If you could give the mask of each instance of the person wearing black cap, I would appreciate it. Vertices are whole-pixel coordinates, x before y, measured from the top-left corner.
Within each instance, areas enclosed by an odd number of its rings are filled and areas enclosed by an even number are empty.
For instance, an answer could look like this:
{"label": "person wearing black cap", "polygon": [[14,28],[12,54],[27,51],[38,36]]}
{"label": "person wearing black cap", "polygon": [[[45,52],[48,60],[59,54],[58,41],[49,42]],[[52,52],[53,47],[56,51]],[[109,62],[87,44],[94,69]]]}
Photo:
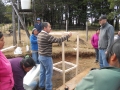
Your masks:
{"label": "person wearing black cap", "polygon": [[115,41],[108,50],[107,54],[106,55],[107,62],[108,62],[110,66],[109,67],[105,67],[101,69],[95,69],[90,71],[89,74],[84,77],[78,84],[75,89],[76,90],[120,90],[120,48],[119,50],[120,46],[120,39],[119,39]]}
{"label": "person wearing black cap", "polygon": [[37,18],[37,22],[35,23],[34,28],[36,28],[38,31],[40,33],[42,29],[41,26],[40,18]]}
{"label": "person wearing black cap", "polygon": [[98,44],[99,52],[99,60],[100,68],[104,67],[109,66],[109,65],[106,60],[106,55],[109,48],[114,41],[114,27],[107,22],[107,18],[106,15],[101,15],[99,18],[99,23],[101,27],[100,26],[100,31]]}
{"label": "person wearing black cap", "polygon": [[32,35],[30,37],[30,42],[32,54],[32,57],[36,63],[37,64],[39,64],[38,57],[38,45],[37,38],[38,32],[36,28],[33,28],[32,31]]}

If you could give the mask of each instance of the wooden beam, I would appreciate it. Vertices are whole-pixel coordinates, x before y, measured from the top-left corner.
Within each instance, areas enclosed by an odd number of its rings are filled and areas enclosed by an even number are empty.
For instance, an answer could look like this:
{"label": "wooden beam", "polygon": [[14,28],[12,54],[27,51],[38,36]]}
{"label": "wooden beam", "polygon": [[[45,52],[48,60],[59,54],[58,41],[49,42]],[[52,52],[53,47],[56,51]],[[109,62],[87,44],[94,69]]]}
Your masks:
{"label": "wooden beam", "polygon": [[16,30],[16,23],[15,16],[15,12],[12,6],[12,19],[13,31],[13,45],[16,45],[17,43]]}
{"label": "wooden beam", "polygon": [[11,46],[7,47],[3,49],[0,50],[3,52],[8,51],[15,48],[17,46]]}
{"label": "wooden beam", "polygon": [[69,86],[69,90],[74,90],[74,89],[76,86],[82,79],[84,77],[87,75],[91,68],[89,68],[85,70],[76,76],[72,79],[67,82],[63,85],[56,89],[57,90],[65,90],[66,85],[68,88]]}
{"label": "wooden beam", "polygon": [[30,33],[28,31],[26,26],[19,13],[12,0],[11,0],[11,4],[14,9],[14,10],[16,13],[21,23],[21,24],[26,32],[26,33],[29,39],[30,35]]}
{"label": "wooden beam", "polygon": [[19,12],[19,14],[31,14],[32,15],[34,13],[30,12]]}

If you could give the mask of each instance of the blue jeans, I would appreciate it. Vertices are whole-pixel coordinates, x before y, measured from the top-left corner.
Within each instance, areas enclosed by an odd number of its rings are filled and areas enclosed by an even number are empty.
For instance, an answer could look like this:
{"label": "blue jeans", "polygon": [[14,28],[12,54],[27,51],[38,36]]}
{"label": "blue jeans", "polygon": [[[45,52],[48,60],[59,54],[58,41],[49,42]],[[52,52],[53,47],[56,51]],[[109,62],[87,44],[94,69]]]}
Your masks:
{"label": "blue jeans", "polygon": [[36,64],[40,64],[38,58],[38,52],[32,52],[32,57],[34,60]]}
{"label": "blue jeans", "polygon": [[101,68],[109,66],[109,65],[106,59],[106,53],[105,55],[106,50],[105,49],[103,50],[104,49],[99,49],[99,60],[100,68]]}
{"label": "blue jeans", "polygon": [[95,51],[96,61],[100,60],[99,59],[99,50],[95,48]]}
{"label": "blue jeans", "polygon": [[52,57],[45,56],[39,55],[40,67],[40,74],[39,87],[43,88],[44,86],[45,88],[45,90],[52,90],[52,82],[51,78],[52,80],[53,70],[53,62]]}

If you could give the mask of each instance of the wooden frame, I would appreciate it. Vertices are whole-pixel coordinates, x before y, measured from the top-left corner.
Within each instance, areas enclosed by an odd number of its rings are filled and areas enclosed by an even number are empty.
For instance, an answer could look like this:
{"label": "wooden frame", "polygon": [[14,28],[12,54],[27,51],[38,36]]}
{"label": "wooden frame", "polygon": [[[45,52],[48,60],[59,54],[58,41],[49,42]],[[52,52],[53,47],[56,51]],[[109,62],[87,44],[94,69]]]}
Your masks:
{"label": "wooden frame", "polygon": [[[63,84],[65,84],[65,73],[66,73],[76,68],[76,76],[78,73],[78,67],[79,53],[79,35],[77,35],[77,45],[76,58],[76,64],[74,64],[70,62],[65,61],[65,55],[64,46],[64,42],[62,42],[62,61],[58,62],[53,64],[53,69],[57,71],[62,73],[63,75]],[[65,70],[65,64],[71,65],[72,67],[68,69]],[[57,68],[56,65],[60,65],[58,64],[62,64],[62,69]]]}

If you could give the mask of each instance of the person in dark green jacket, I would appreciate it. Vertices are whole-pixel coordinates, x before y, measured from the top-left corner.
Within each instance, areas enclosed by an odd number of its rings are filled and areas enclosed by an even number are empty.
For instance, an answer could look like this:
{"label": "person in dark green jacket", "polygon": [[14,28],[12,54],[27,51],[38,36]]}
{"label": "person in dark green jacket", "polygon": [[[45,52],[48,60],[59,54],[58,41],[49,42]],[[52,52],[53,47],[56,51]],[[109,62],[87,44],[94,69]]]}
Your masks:
{"label": "person in dark green jacket", "polygon": [[107,62],[108,62],[110,66],[108,67],[103,67],[105,68],[91,70],[88,75],[83,78],[76,87],[75,90],[120,90],[120,39],[119,39],[117,40],[116,40],[108,50],[108,53],[106,54],[107,58]]}

